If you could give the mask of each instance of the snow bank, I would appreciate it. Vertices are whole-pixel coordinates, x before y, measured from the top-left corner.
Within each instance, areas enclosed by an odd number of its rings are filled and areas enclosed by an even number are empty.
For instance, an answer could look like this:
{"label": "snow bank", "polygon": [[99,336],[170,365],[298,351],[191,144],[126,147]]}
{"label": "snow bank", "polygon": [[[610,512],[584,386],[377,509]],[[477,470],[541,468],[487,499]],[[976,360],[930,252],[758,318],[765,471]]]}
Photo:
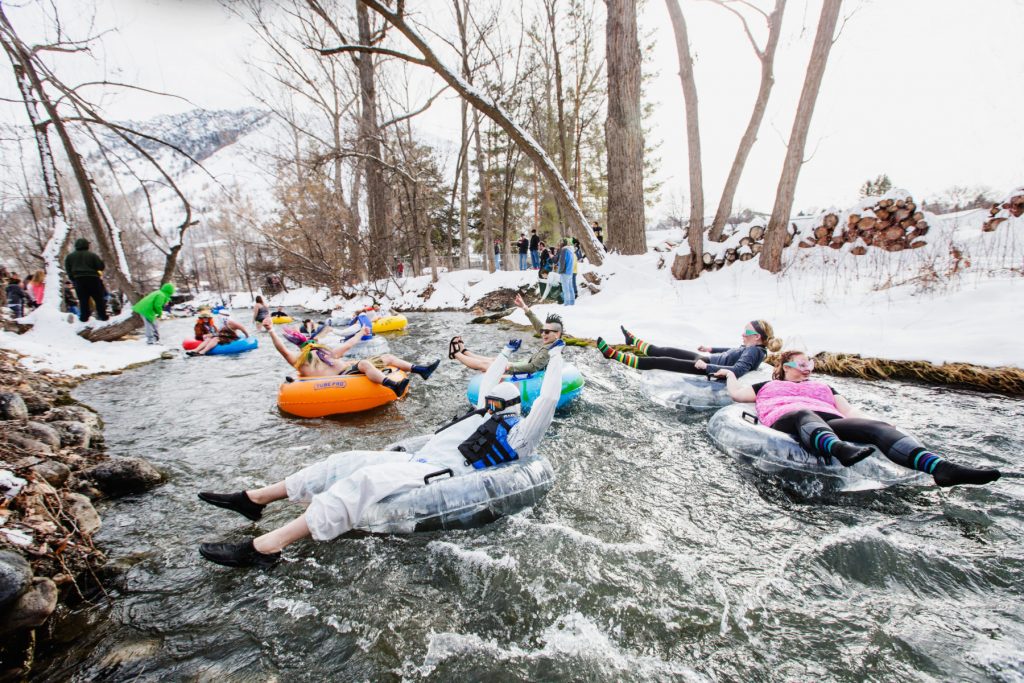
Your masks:
{"label": "snow bank", "polygon": [[0,331],[0,347],[24,355],[20,363],[32,370],[49,370],[72,376],[80,376],[118,370],[133,364],[155,360],[169,347],[158,345],[146,345],[144,338],[111,342],[90,342],[78,336],[77,332],[85,326],[81,323],[68,324],[67,315],[47,308],[40,308],[26,320],[34,325],[30,331],[22,335]]}

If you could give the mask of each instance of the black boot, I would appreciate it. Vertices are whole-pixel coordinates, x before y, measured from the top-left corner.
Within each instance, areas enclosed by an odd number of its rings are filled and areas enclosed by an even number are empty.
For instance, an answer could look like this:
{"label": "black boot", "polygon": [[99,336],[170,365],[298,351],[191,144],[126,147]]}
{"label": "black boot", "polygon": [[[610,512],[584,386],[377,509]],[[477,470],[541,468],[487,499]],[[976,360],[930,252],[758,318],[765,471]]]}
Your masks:
{"label": "black boot", "polygon": [[253,521],[258,521],[261,517],[265,505],[254,503],[245,492],[241,491],[236,493],[199,492],[198,497],[203,501],[219,507],[235,511]]}
{"label": "black boot", "polygon": [[858,446],[844,442],[838,442],[835,445],[831,454],[845,467],[849,467],[866,458],[871,455],[874,449],[870,446]]}
{"label": "black boot", "polygon": [[407,389],[410,382],[409,378],[407,377],[398,382],[396,382],[389,378],[385,378],[382,383],[382,384],[390,389],[399,397],[403,395]]}
{"label": "black boot", "polygon": [[937,465],[933,474],[936,485],[946,487],[961,484],[967,484],[980,485],[987,484],[998,479],[1001,475],[1000,470],[985,468],[970,468],[954,464],[943,460]]}
{"label": "black boot", "polygon": [[440,363],[440,359],[438,359],[428,365],[412,365],[411,371],[419,375],[422,379],[427,380],[438,367]]}
{"label": "black boot", "polygon": [[252,540],[236,543],[204,543],[200,545],[199,552],[207,560],[227,567],[249,567],[268,568],[278,563],[281,558],[281,553],[261,553],[255,549]]}

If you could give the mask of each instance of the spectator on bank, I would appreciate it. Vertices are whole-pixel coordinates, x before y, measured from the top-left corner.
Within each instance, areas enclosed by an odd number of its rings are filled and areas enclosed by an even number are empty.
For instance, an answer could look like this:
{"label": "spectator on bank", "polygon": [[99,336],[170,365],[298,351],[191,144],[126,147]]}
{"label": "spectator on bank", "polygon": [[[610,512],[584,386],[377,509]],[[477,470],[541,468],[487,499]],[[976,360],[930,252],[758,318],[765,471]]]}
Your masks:
{"label": "spectator on bank", "polygon": [[75,243],[75,249],[66,256],[64,264],[67,275],[73,282],[80,309],[79,318],[82,322],[86,322],[92,314],[92,305],[95,305],[96,317],[103,322],[108,319],[105,299],[106,291],[101,278],[101,272],[106,268],[103,260],[97,255],[89,250],[89,242],[84,238],[78,238]]}
{"label": "spectator on bank", "polygon": [[502,268],[501,259],[500,245],[499,241],[495,240],[493,244],[494,258],[495,270],[499,272]]}
{"label": "spectator on bank", "polygon": [[602,228],[596,220],[592,224],[592,229],[596,237],[600,243],[604,246],[603,239],[603,232]]}
{"label": "spectator on bank", "polygon": [[62,293],[64,305],[67,312],[77,316],[79,315],[79,309],[78,304],[72,284],[70,281],[64,281]]}
{"label": "spectator on bank", "polygon": [[517,242],[518,253],[519,255],[519,269],[520,271],[528,269],[528,262],[529,240],[526,238],[524,233],[520,233],[520,238]]}
{"label": "spectator on bank", "polygon": [[529,250],[533,269],[540,269],[540,256],[539,251],[541,242],[536,230],[537,229],[531,230],[531,236],[529,240]]}
{"label": "spectator on bank", "polygon": [[34,307],[42,304],[44,295],[45,285],[45,272],[42,270],[37,270],[28,280],[24,289],[31,295]]}
{"label": "spectator on bank", "polygon": [[574,268],[577,260],[573,249],[568,238],[563,238],[558,260],[558,271],[561,280],[563,299],[563,304],[567,306],[571,306],[575,304],[575,294],[573,282],[573,278]]}
{"label": "spectator on bank", "polygon": [[24,316],[26,312],[26,305],[29,300],[29,295],[23,290],[20,278],[13,274],[8,280],[6,287],[7,306],[9,307],[16,318],[20,318]]}
{"label": "spectator on bank", "polygon": [[159,289],[149,293],[141,299],[132,307],[133,311],[141,316],[144,322],[147,344],[157,344],[160,340],[156,321],[162,315],[165,304],[169,302],[175,291],[174,285],[170,283],[165,283]]}

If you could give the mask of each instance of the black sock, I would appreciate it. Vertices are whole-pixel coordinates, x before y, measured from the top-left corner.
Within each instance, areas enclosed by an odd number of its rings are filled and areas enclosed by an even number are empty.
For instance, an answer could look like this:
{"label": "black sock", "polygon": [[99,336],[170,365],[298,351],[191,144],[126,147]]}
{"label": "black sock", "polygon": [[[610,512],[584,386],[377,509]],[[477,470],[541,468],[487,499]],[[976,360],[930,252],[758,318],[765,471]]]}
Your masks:
{"label": "black sock", "polygon": [[382,384],[390,389],[400,398],[405,393],[410,381],[408,377],[407,377],[397,383],[389,378],[385,378],[382,383]]}
{"label": "black sock", "polygon": [[411,370],[425,380],[429,378],[438,367],[440,363],[440,359],[438,359],[428,365],[413,365]]}

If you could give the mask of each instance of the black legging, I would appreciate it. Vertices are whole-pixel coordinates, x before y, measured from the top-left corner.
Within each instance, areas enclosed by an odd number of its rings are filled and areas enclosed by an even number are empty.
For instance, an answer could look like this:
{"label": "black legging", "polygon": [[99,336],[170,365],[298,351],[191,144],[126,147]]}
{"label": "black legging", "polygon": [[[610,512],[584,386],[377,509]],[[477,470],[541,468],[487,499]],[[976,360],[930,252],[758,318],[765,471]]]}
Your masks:
{"label": "black legging", "polygon": [[663,347],[651,345],[646,349],[646,356],[637,357],[636,369],[645,370],[655,369],[697,375],[707,375],[707,370],[694,368],[694,361],[699,360],[710,361],[707,356],[691,351],[669,347]]}
{"label": "black legging", "polygon": [[863,418],[845,418],[832,414],[807,410],[799,410],[785,415],[772,425],[774,429],[788,433],[793,436],[810,452],[828,458],[829,454],[816,449],[814,445],[814,436],[824,430],[834,433],[841,440],[875,445],[890,461],[907,468],[914,469],[913,457],[926,449],[913,437],[885,422]]}
{"label": "black legging", "polygon": [[82,276],[74,279],[73,283],[80,307],[79,314],[80,321],[85,322],[89,319],[91,312],[90,300],[94,302],[97,318],[102,321],[108,320],[105,299],[106,290],[100,277],[90,276]]}

